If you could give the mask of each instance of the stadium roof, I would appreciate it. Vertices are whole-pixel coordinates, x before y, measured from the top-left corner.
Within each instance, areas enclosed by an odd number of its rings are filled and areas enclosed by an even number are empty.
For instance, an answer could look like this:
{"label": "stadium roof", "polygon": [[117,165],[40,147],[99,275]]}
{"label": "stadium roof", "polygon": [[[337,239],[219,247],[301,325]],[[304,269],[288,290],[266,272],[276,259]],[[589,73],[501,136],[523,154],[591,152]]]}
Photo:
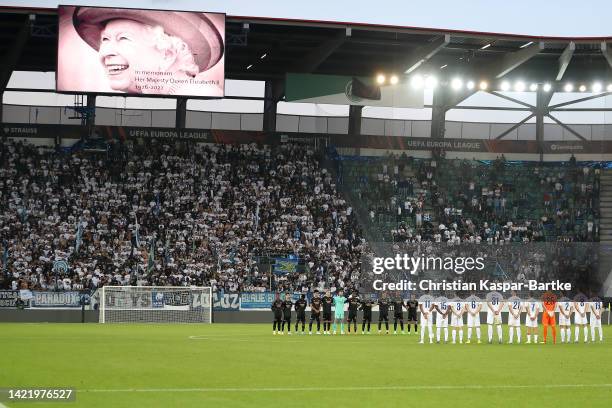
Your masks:
{"label": "stadium roof", "polygon": [[[442,78],[457,75],[476,79],[485,78],[491,81],[504,77],[529,81],[578,81],[609,80],[612,76],[612,50],[606,44],[612,37],[573,38],[520,36],[514,35],[349,23],[227,16],[226,39],[226,76],[231,79],[263,80],[281,78],[288,72],[302,72],[326,74],[372,76],[379,72],[402,74],[407,71],[433,73]],[[55,9],[43,9],[4,7],[0,9],[0,57],[4,62],[3,77],[10,76],[7,70],[34,71],[54,71],[56,63],[57,13]],[[35,15],[34,21],[30,21],[30,15]]]}

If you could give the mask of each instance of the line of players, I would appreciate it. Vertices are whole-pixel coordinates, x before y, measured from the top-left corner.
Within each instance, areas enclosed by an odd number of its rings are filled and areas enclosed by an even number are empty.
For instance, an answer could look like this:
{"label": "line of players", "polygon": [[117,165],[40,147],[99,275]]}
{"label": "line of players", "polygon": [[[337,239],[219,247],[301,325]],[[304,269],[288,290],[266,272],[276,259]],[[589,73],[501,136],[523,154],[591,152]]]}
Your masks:
{"label": "line of players", "polygon": [[[541,320],[543,327],[543,343],[547,342],[548,328],[550,326],[554,344],[557,338],[556,325],[556,313],[558,313],[561,338],[562,343],[572,342],[571,329],[571,317],[574,316],[574,342],[578,343],[580,328],[584,329],[584,343],[588,342],[587,313],[592,343],[598,330],[599,342],[603,341],[603,334],[601,324],[603,305],[601,301],[588,301],[584,298],[573,301],[565,298],[558,301],[554,296],[544,297],[541,302],[533,299],[526,301],[519,299],[513,291],[511,298],[504,301],[502,296],[495,292],[489,295],[484,303],[473,295],[464,300],[458,299],[449,300],[441,299],[435,300],[430,296],[422,296],[419,303],[414,295],[405,303],[401,298],[389,299],[385,292],[376,302],[369,298],[361,299],[356,291],[347,298],[341,289],[335,297],[328,290],[322,298],[317,290],[311,301],[311,313],[308,334],[312,334],[313,323],[316,323],[316,334],[320,334],[320,324],[323,319],[323,335],[333,334],[337,334],[340,325],[340,334],[344,334],[344,304],[348,304],[347,330],[350,335],[353,322],[353,332],[357,335],[357,310],[363,310],[361,334],[371,334],[372,306],[377,305],[379,309],[378,332],[380,334],[384,322],[385,333],[389,335],[389,309],[393,310],[394,335],[399,323],[401,334],[405,334],[404,328],[403,309],[408,311],[407,330],[410,335],[410,324],[414,324],[414,332],[418,331],[416,311],[420,312],[421,335],[420,344],[424,343],[425,331],[429,334],[429,342],[433,343],[434,314],[436,342],[448,342],[449,317],[453,345],[458,340],[463,344],[463,335],[464,315],[467,315],[467,343],[471,342],[473,330],[476,332],[477,343],[481,343],[481,331],[480,312],[487,312],[488,343],[493,343],[495,330],[498,342],[503,343],[503,335],[501,315],[507,305],[509,333],[509,344],[513,344],[516,333],[516,343],[521,343],[521,315],[525,312],[526,343],[538,343],[538,317],[541,313]],[[294,306],[296,313],[295,333],[300,324],[304,335],[306,324],[306,308],[308,304],[303,294],[294,304],[289,293],[282,301],[278,293],[271,307],[274,314],[273,333],[283,334],[286,326],[287,333],[291,335],[291,313]],[[332,320],[332,305],[334,310],[334,316]]]}
{"label": "line of players", "polygon": [[[379,309],[378,333],[381,333],[383,322],[385,326],[385,332],[389,335],[389,311],[394,310],[393,326],[395,335],[399,324],[401,333],[405,335],[404,326],[404,308],[408,310],[407,330],[410,335],[410,324],[414,324],[414,331],[417,332],[417,311],[418,303],[415,299],[405,302],[401,299],[390,300],[385,293],[379,300],[375,301],[370,298],[360,299],[356,291],[347,298],[341,288],[336,296],[332,296],[329,289],[322,298],[318,290],[314,290],[314,295],[310,303],[311,309],[309,328],[309,332],[311,336],[314,323],[316,323],[316,335],[321,334],[321,320],[323,324],[323,335],[337,334],[339,329],[340,334],[344,336],[345,310],[345,305],[348,305],[347,334],[351,334],[351,322],[353,326],[353,333],[358,334],[357,321],[357,312],[362,309],[363,315],[361,329],[361,334],[371,334],[372,314],[372,309],[376,304]],[[304,295],[293,304],[291,296],[288,292],[283,301],[277,293],[271,307],[274,315],[273,334],[283,334],[286,327],[287,334],[291,335],[291,313],[294,306],[296,314],[295,332],[297,332],[301,322],[302,334],[305,334],[307,302]]]}

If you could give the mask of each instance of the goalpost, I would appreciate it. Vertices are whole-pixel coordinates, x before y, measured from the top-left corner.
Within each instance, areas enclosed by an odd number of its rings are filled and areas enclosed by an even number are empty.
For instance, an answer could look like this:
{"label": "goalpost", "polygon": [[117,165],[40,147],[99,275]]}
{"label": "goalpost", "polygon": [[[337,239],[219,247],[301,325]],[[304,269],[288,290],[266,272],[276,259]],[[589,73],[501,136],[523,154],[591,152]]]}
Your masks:
{"label": "goalpost", "polygon": [[99,308],[99,323],[212,323],[212,287],[166,287],[144,286],[103,286],[101,290]]}

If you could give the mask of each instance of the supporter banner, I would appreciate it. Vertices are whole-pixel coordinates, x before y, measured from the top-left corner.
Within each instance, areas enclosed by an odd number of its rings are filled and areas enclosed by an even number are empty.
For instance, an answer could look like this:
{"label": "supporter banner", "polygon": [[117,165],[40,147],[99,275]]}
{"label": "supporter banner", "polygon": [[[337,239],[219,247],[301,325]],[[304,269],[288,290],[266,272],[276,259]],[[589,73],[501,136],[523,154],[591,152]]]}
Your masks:
{"label": "supporter banner", "polygon": [[80,298],[81,300],[81,292],[75,291],[62,291],[58,292],[46,291],[32,291],[33,296],[30,304],[32,308],[47,308],[62,307],[60,308],[69,307],[81,307]]}
{"label": "supporter banner", "polygon": [[238,311],[240,308],[240,296],[239,292],[231,293],[213,292],[212,296],[214,300],[213,303],[213,311]]}
{"label": "supporter banner", "polygon": [[[270,310],[271,305],[275,298],[276,292],[244,292],[240,294],[240,310],[250,310],[261,309]],[[301,297],[301,293],[292,293],[292,301],[295,302]],[[311,293],[307,297],[310,304]]]}
{"label": "supporter banner", "polygon": [[275,297],[275,292],[245,292],[241,293],[240,300],[240,309],[244,310],[247,309],[269,309]]}
{"label": "supporter banner", "polygon": [[13,290],[0,290],[0,308],[13,308],[15,307],[15,303],[19,296],[19,291]]}
{"label": "supporter banner", "polygon": [[332,75],[290,74],[286,75],[285,94],[286,102],[317,103],[349,105],[422,108],[424,104],[424,91],[411,88],[408,82],[391,85],[379,85],[375,83],[375,78]]}

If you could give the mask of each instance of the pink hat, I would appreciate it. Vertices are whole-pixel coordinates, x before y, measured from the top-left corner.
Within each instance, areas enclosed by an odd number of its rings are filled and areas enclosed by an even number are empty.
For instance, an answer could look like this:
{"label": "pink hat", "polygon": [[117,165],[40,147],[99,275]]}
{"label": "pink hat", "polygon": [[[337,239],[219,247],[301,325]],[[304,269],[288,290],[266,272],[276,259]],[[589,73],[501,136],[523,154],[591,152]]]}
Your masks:
{"label": "pink hat", "polygon": [[167,34],[181,38],[190,48],[193,54],[194,60],[201,72],[209,69],[220,60],[224,52],[224,46],[222,36],[214,25],[204,13],[148,10],[84,7],[76,7],[73,17],[73,24],[80,37],[90,46],[96,50],[99,50],[101,32],[108,21],[116,19],[124,19],[131,20],[152,26],[161,26]]}

